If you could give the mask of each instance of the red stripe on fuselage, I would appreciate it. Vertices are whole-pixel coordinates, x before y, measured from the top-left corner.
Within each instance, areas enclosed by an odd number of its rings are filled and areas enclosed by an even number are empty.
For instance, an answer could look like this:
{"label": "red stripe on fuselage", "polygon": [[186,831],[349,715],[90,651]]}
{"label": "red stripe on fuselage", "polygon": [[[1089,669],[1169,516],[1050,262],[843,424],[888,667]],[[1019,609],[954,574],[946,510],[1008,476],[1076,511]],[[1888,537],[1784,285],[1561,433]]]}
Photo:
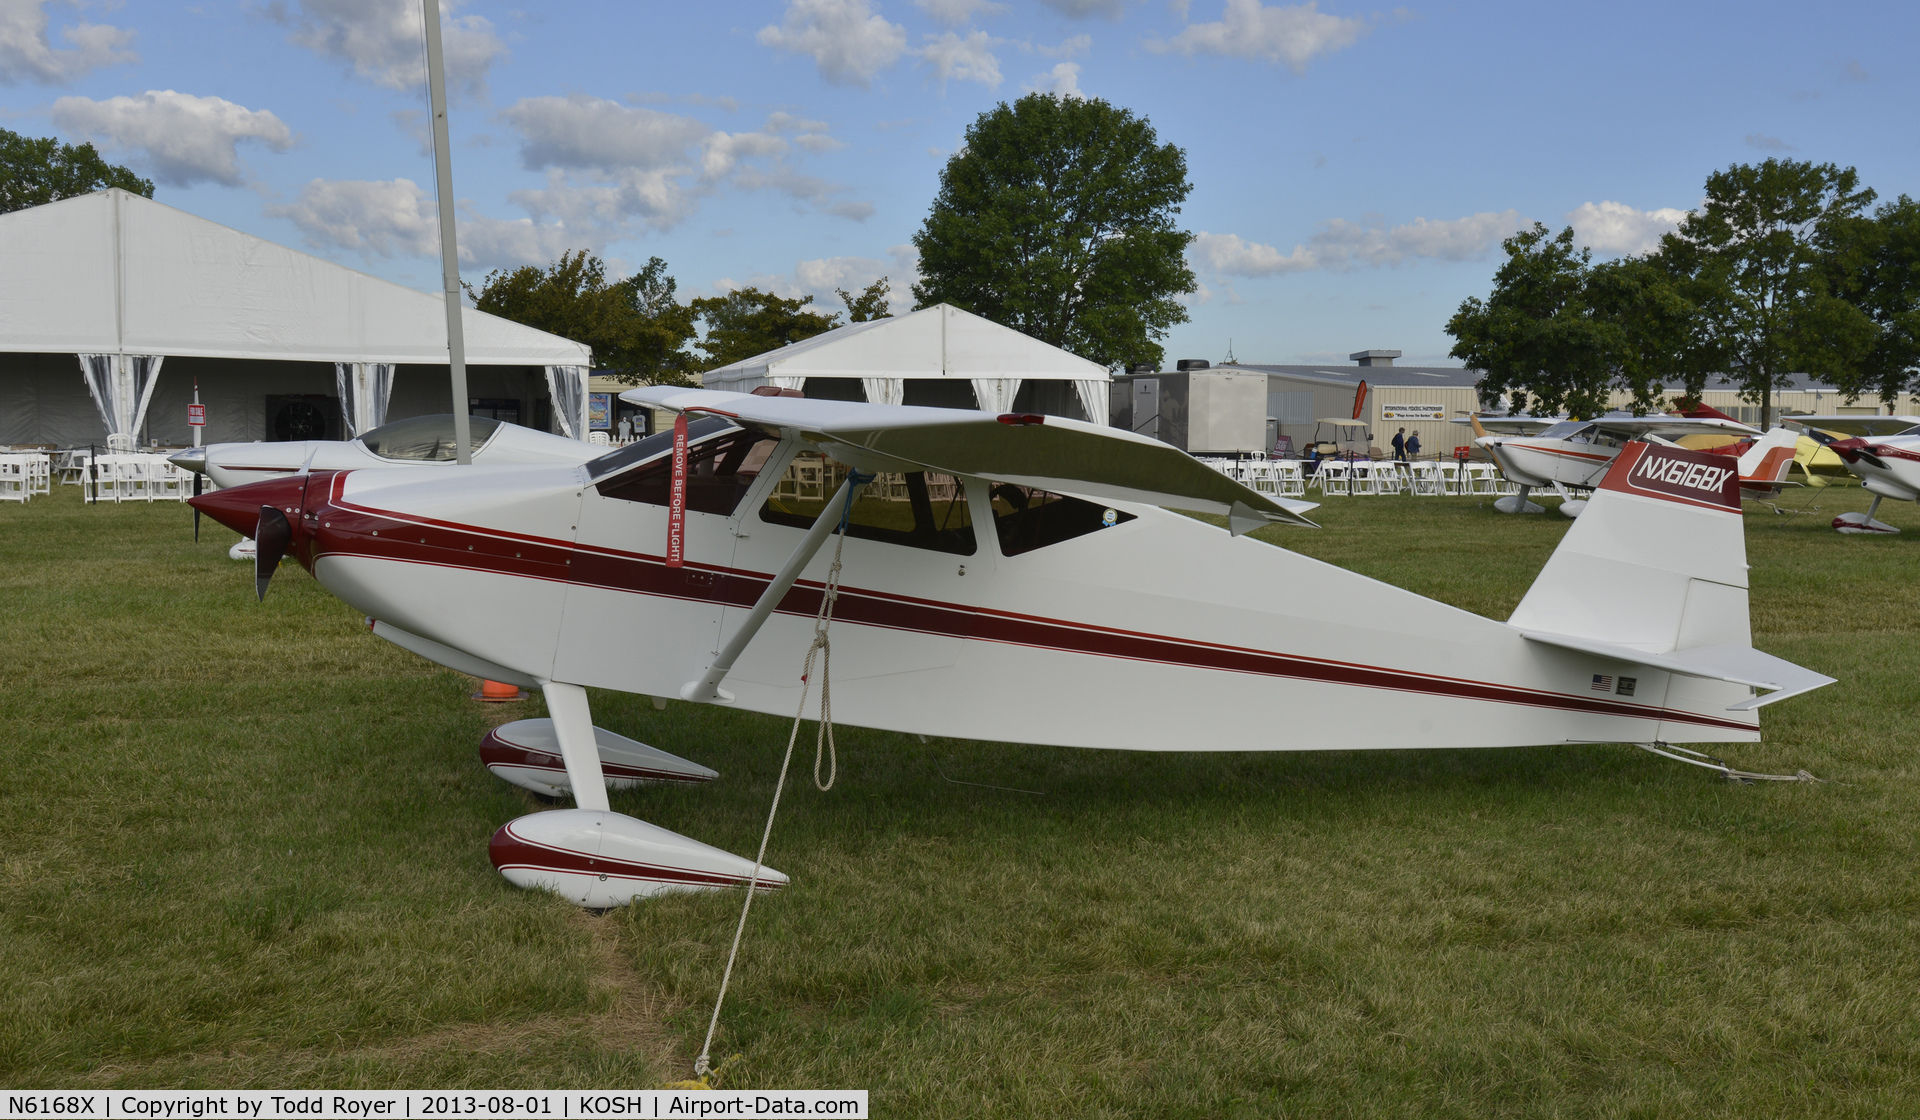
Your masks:
{"label": "red stripe on fuselage", "polygon": [[[1695,713],[1409,671],[1374,667],[1134,631],[842,586],[835,620],[903,631],[1164,664],[1641,719],[1663,719],[1742,731],[1754,730],[1750,724]],[[370,509],[339,500],[343,475],[330,490],[336,505],[323,514],[329,546],[306,556],[309,569],[320,556],[357,556],[564,582],[652,596],[750,608],[772,579],[768,574],[710,565],[666,568],[664,558]],[[779,613],[811,617],[818,611],[823,585],[800,580],[778,605]]]}

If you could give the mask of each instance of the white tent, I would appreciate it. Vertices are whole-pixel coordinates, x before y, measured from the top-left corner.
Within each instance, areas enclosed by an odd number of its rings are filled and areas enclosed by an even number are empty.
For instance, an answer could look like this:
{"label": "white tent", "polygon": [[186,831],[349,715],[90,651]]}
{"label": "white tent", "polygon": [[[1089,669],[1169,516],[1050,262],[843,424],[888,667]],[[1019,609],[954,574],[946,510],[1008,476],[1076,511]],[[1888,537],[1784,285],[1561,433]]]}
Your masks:
{"label": "white tent", "polygon": [[944,303],[901,316],[850,324],[785,347],[706,372],[703,381],[705,388],[746,392],[763,385],[805,390],[810,395],[893,404],[947,404],[1002,412],[1012,408],[1026,386],[1030,402],[1047,386],[1070,388],[1084,417],[1099,424],[1107,423],[1109,371],[1102,366],[1007,327]]}
{"label": "white tent", "polygon": [[[279,362],[327,363],[349,434],[381,422],[399,364],[447,366],[444,296],[406,288],[258,238],[116,188],[0,216],[0,353],[68,356],[75,386],[84,384],[98,414],[97,429],[125,439],[140,430],[166,359],[201,358]],[[562,432],[585,439],[587,346],[469,308],[464,317],[467,359],[473,366],[535,367],[543,371]],[[0,360],[0,416],[36,404],[25,378],[11,375]]]}

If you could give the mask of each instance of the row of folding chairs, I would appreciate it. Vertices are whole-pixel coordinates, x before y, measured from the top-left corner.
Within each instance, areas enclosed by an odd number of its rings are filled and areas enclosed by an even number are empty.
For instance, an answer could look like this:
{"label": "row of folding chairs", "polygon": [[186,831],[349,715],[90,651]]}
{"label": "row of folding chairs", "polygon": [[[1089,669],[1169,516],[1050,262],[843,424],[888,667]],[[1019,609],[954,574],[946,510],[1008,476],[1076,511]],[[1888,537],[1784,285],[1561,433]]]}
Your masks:
{"label": "row of folding chairs", "polygon": [[82,483],[86,500],[119,502],[164,500],[183,501],[192,494],[192,473],[176,466],[161,455],[130,453],[114,453],[94,456],[77,452],[75,457],[83,473]]}
{"label": "row of folding chairs", "polygon": [[1258,492],[1287,497],[1302,496],[1305,492],[1306,480],[1301,461],[1295,460],[1221,459],[1203,459],[1209,466]]}
{"label": "row of folding chairs", "polygon": [[45,454],[33,453],[0,453],[0,501],[13,501],[24,502],[37,495],[50,493],[51,457]]}
{"label": "row of folding chairs", "polygon": [[1415,496],[1444,496],[1505,495],[1517,492],[1517,487],[1503,478],[1493,463],[1440,461],[1412,462],[1353,460],[1330,460],[1319,463],[1314,478],[1314,484],[1323,496],[1374,496],[1406,493]]}

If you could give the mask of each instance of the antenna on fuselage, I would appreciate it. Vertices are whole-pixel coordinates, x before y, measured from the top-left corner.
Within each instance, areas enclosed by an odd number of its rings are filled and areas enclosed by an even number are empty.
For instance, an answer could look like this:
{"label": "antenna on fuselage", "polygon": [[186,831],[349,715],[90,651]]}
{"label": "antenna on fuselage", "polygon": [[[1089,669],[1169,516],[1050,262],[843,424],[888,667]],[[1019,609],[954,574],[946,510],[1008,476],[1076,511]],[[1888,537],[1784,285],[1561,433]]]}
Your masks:
{"label": "antenna on fuselage", "polygon": [[469,404],[465,363],[461,300],[447,122],[446,90],[438,0],[422,0],[441,251],[457,464],[471,464]]}

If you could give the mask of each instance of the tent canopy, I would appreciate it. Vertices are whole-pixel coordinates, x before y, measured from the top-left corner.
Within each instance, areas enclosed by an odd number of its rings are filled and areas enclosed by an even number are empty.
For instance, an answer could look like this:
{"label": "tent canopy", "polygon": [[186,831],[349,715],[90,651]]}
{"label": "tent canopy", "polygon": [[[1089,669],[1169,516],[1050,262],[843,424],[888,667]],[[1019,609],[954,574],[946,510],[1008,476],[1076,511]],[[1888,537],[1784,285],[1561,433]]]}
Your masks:
{"label": "tent canopy", "polygon": [[[447,352],[443,295],[419,292],[235,230],[117,188],[0,215],[0,352],[99,353],[306,361],[446,364]],[[467,362],[478,365],[589,367],[592,353],[583,344],[468,308],[464,317]]]}
{"label": "tent canopy", "polygon": [[1012,329],[944,303],[900,316],[846,325],[794,344],[706,372],[702,380],[705,388],[745,392],[778,378],[798,380],[813,377],[912,379],[932,378],[1109,381],[1107,368]]}

